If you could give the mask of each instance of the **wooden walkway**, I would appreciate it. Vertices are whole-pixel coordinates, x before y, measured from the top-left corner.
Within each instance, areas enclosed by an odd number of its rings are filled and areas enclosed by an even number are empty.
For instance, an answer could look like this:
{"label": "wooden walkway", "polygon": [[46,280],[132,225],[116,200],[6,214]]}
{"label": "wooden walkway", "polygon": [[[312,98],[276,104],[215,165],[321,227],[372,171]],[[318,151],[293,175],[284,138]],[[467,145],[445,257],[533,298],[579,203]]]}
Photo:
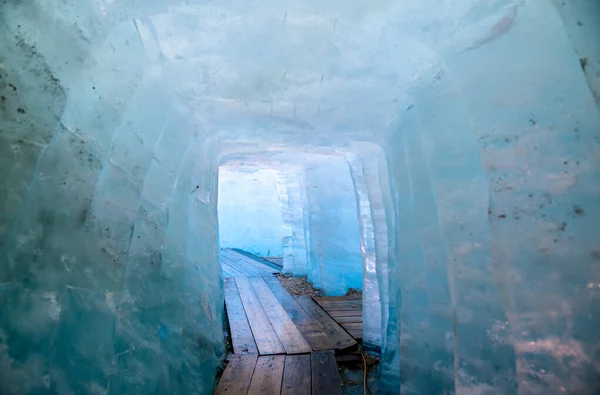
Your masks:
{"label": "wooden walkway", "polygon": [[357,340],[362,340],[363,336],[362,305],[362,295],[357,295],[355,296],[323,297],[314,297],[313,299],[338,323]]}
{"label": "wooden walkway", "polygon": [[234,354],[257,353],[261,355],[307,353],[312,351],[344,349],[357,345],[356,340],[316,303],[309,297],[296,295],[292,296],[275,276],[256,278],[238,277],[224,278],[225,299]]}
{"label": "wooden walkway", "polygon": [[224,277],[262,277],[271,275],[280,272],[280,267],[271,262],[255,257],[255,259],[251,258],[247,255],[245,255],[231,249],[221,249],[221,261]]}
{"label": "wooden walkway", "polygon": [[275,265],[270,266],[246,253],[242,254],[232,250],[221,250],[221,258],[224,275],[224,287],[226,308],[232,342],[233,354],[229,356],[229,362],[218,384],[215,394],[324,394],[328,395],[341,394],[341,390],[336,361],[335,351],[350,350],[359,343],[323,308],[310,297],[290,294],[274,273],[278,272]]}
{"label": "wooden walkway", "polygon": [[237,355],[232,355],[215,392],[216,395],[233,394],[270,395],[321,395],[342,395],[340,380],[335,355],[332,350],[300,355],[285,355],[259,356],[255,354]]}

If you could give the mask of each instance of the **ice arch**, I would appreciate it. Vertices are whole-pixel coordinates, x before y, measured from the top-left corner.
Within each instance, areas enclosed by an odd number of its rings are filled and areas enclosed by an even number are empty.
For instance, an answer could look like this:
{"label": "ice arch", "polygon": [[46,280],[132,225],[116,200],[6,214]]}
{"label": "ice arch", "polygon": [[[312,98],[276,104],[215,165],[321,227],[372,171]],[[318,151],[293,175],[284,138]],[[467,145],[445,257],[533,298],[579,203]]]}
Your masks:
{"label": "ice arch", "polygon": [[[324,146],[369,142],[382,146],[389,178],[381,184],[387,239],[375,237],[374,246],[387,251],[387,280],[380,284],[383,340],[382,389],[392,393],[589,393],[597,392],[598,326],[598,154],[598,4],[592,0],[550,1],[290,2],[227,2],[213,5],[198,1],[90,1],[22,2],[1,3],[0,128],[1,209],[0,216],[0,380],[2,392],[209,393],[223,349],[217,241],[216,193],[219,141],[242,140],[255,143]],[[365,174],[375,167],[360,159]]]}

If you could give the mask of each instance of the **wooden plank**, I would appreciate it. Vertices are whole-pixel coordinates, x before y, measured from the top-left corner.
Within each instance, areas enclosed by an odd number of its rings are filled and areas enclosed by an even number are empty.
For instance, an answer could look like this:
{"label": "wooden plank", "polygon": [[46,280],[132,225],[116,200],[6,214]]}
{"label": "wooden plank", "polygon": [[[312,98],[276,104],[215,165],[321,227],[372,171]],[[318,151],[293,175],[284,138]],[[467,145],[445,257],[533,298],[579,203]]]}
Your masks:
{"label": "wooden plank", "polygon": [[236,258],[231,256],[227,251],[221,250],[220,258],[222,265],[227,265],[231,267],[245,275],[251,277],[256,276],[269,275],[263,271],[258,269],[252,265],[248,265]]}
{"label": "wooden plank", "polygon": [[303,296],[293,296],[296,300],[313,320],[334,343],[336,349],[344,349],[356,345],[356,342],[340,325],[309,297]]}
{"label": "wooden plank", "polygon": [[362,317],[362,311],[339,310],[338,310],[327,310],[328,314],[335,318],[338,317]]}
{"label": "wooden plank", "polygon": [[362,316],[351,316],[349,317],[338,317],[334,318],[337,322],[342,324],[347,323],[361,323],[362,325]]}
{"label": "wooden plank", "polygon": [[319,303],[323,302],[326,303],[361,303],[362,305],[362,297],[360,296],[341,296],[337,297],[321,296],[314,296],[315,300],[318,300]]}
{"label": "wooden plank", "polygon": [[235,354],[239,354],[250,353],[257,354],[258,352],[248,321],[244,308],[241,301],[234,278],[226,278],[224,281],[224,288],[225,300],[227,311],[227,316],[231,333],[233,348]]}
{"label": "wooden plank", "polygon": [[263,308],[261,303],[249,282],[249,279],[244,277],[236,277],[235,279],[239,292],[240,298],[244,307],[254,338],[258,350],[261,355],[274,354],[281,354],[285,353],[285,349],[281,343],[268,318]]}
{"label": "wooden plank", "polygon": [[324,310],[331,314],[332,313],[336,313],[339,315],[347,314],[348,316],[355,315],[361,316],[362,314],[362,309],[354,309],[340,308],[336,309],[324,308]]}
{"label": "wooden plank", "polygon": [[334,309],[338,309],[342,308],[347,309],[362,309],[362,302],[357,300],[349,300],[345,301],[320,301],[317,303],[323,307],[323,308],[327,309],[331,308]]}
{"label": "wooden plank", "polygon": [[281,395],[311,395],[311,356],[307,354],[305,355],[290,355],[286,356]]}
{"label": "wooden plank", "polygon": [[252,254],[242,250],[237,251],[237,250],[232,249],[231,252],[245,257],[251,259],[255,260],[265,265],[273,268],[279,270],[281,269],[281,267],[265,259]]}
{"label": "wooden plank", "polygon": [[312,395],[342,395],[341,385],[335,355],[332,350],[328,350],[324,351],[319,351],[311,353],[312,388]]}
{"label": "wooden plank", "polygon": [[279,270],[274,269],[270,267],[260,263],[258,261],[245,257],[239,260],[244,264],[252,266],[269,274],[279,273]]}
{"label": "wooden plank", "polygon": [[234,253],[230,250],[222,250],[221,255],[224,258],[222,259],[226,259],[229,261],[235,262],[239,262],[241,261],[240,256]]}
{"label": "wooden plank", "polygon": [[220,253],[220,259],[222,260],[235,261],[234,257],[232,257],[228,250],[221,250]]}
{"label": "wooden plank", "polygon": [[281,271],[275,268],[260,261],[238,253],[231,250],[227,252],[227,256],[236,261],[247,265],[251,265],[261,270],[267,271],[269,273],[278,273]]}
{"label": "wooden plank", "polygon": [[244,262],[229,260],[226,259],[223,263],[228,265],[236,270],[249,277],[256,277],[267,276],[271,275],[271,274],[256,268],[254,266],[246,264]]}
{"label": "wooden plank", "polygon": [[352,330],[362,330],[363,328],[363,324],[361,323],[346,323],[342,325],[345,329],[349,331]]}
{"label": "wooden plank", "polygon": [[248,354],[246,355],[237,355],[229,357],[229,362],[220,380],[214,393],[215,395],[236,394],[246,394],[250,385],[257,360],[258,355],[254,354]]}
{"label": "wooden plank", "polygon": [[278,337],[288,354],[293,354],[308,353],[312,351],[310,347],[304,339],[301,334],[284,309],[262,278],[251,278],[250,282],[263,307],[266,314]]}
{"label": "wooden plank", "polygon": [[222,263],[222,267],[223,271],[228,273],[231,276],[244,276],[246,275],[242,273],[228,265],[224,263]]}
{"label": "wooden plank", "polygon": [[315,323],[298,303],[276,277],[263,279],[273,293],[312,349],[313,350],[323,350],[336,348],[334,343],[321,328],[320,326]]}
{"label": "wooden plank", "polygon": [[320,302],[321,301],[333,301],[354,300],[361,300],[362,302],[362,295],[350,295],[348,296],[317,296],[313,297],[316,301]]}
{"label": "wooden plank", "polygon": [[276,355],[272,356],[262,356],[258,358],[250,386],[248,391],[248,395],[279,395],[281,392],[281,387],[283,375],[285,359],[285,355]]}

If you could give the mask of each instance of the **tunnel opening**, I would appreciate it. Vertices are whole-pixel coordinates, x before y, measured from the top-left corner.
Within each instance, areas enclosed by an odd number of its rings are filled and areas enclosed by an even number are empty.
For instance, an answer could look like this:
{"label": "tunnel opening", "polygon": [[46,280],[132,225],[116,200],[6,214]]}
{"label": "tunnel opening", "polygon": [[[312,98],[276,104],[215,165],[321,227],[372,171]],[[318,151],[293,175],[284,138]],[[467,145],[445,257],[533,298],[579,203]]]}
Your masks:
{"label": "tunnel opening", "polygon": [[[298,369],[291,355],[300,354],[316,359],[323,353],[331,352],[339,366],[342,384],[348,389],[361,390],[364,386],[363,370],[370,375],[369,382],[373,389],[378,387],[376,368],[381,349],[383,305],[378,292],[381,280],[387,281],[387,274],[377,273],[377,268],[383,266],[384,256],[376,263],[374,213],[370,200],[379,198],[380,212],[382,191],[378,178],[386,179],[376,160],[361,160],[359,154],[367,157],[383,150],[374,144],[352,142],[341,148],[304,145],[280,146],[255,151],[252,144],[222,142],[222,151],[219,163],[218,213],[219,217],[220,256],[225,292],[225,315],[229,321],[226,342],[231,344],[229,362],[216,392],[230,390],[229,370],[239,369],[238,364],[249,363],[258,366],[270,355],[275,355],[275,365],[294,363],[289,369]],[[385,216],[378,212],[380,237],[388,238],[382,222]],[[381,241],[380,254],[388,243]],[[255,362],[252,355],[260,355]],[[385,162],[383,154],[378,160]],[[365,355],[369,362],[367,370]]]}
{"label": "tunnel opening", "polygon": [[[225,248],[238,248],[259,256],[272,256],[280,259],[284,273],[299,276],[307,276],[308,280],[326,296],[344,295],[351,289],[362,290],[363,263],[361,244],[358,205],[354,182],[348,162],[343,155],[304,152],[292,149],[288,152],[273,151],[260,154],[226,155],[221,160],[219,179],[219,219],[220,247]],[[361,204],[369,207],[368,200]],[[373,239],[373,233],[366,236]],[[372,224],[368,228],[372,233]]]}

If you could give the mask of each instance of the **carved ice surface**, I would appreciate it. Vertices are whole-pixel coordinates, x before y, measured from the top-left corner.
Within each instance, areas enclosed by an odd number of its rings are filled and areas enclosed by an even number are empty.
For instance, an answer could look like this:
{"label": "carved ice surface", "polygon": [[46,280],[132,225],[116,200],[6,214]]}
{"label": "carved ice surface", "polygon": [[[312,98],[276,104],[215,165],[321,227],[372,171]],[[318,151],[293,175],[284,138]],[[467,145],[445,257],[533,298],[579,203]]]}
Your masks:
{"label": "carved ice surface", "polygon": [[260,256],[283,256],[282,241],[283,235],[282,218],[276,185],[276,170],[253,168],[255,167],[227,167],[221,166],[219,173],[219,217],[220,247],[225,248],[239,248]]}
{"label": "carved ice surface", "polygon": [[[283,226],[247,228],[246,236],[272,233],[248,247],[258,253],[282,253],[285,271],[306,276],[328,294],[341,294],[350,287],[363,289],[366,346],[381,350],[379,392],[411,394],[598,394],[600,357],[600,249],[598,239],[600,216],[600,5],[597,0],[349,0],[185,0],[7,0],[0,3],[0,381],[0,394],[81,393],[211,393],[217,366],[224,355],[222,282],[218,256],[218,174],[232,157],[270,175],[269,193],[253,199],[269,205],[258,213]],[[236,220],[222,213],[222,232]],[[223,176],[222,188],[235,185]],[[261,218],[243,217],[250,224]]]}

